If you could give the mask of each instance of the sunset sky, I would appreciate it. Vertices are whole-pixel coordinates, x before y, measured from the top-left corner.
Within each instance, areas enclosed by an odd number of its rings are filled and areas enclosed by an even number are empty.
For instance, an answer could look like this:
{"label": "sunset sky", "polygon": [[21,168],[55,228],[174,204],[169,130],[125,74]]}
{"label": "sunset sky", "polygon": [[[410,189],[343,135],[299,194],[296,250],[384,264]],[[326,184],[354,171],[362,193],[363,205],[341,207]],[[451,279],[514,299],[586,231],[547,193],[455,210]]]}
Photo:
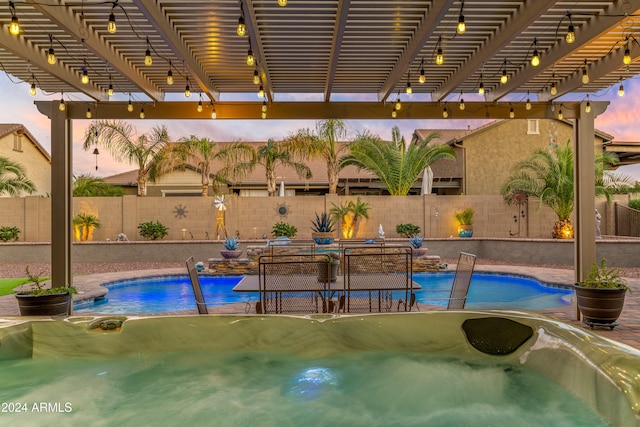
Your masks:
{"label": "sunset sky", "polygon": [[[132,120],[138,134],[145,133],[154,125],[166,124],[172,141],[194,134],[200,137],[207,137],[215,141],[265,141],[270,138],[279,139],[300,128],[315,128],[315,121],[301,120],[181,120],[161,122],[157,120]],[[29,95],[29,85],[5,74],[0,71],[0,91],[3,101],[0,107],[0,123],[22,123],[50,153],[51,146],[49,119],[38,112],[34,104],[34,100],[57,100],[61,97],[59,93],[47,96],[39,91],[35,98]],[[626,96],[622,97],[617,96],[618,85],[590,96],[591,101],[609,100],[610,104],[606,112],[596,118],[595,125],[597,129],[614,136],[615,141],[640,141],[640,129],[638,125],[640,106],[640,79],[629,79],[624,82]],[[408,140],[415,129],[448,129],[452,128],[465,129],[469,126],[473,129],[485,122],[481,120],[390,120],[347,120],[350,138],[363,129],[367,129],[385,139],[391,139],[391,129],[394,125],[399,127],[403,136]],[[73,130],[73,166],[75,175],[86,174],[102,177],[136,169],[135,165],[115,162],[104,149],[98,158],[99,169],[95,170],[95,157],[90,150],[85,152],[82,148],[82,138],[90,120],[75,120]],[[618,168],[618,171],[640,180],[640,164]],[[559,100],[583,100],[583,94],[565,96]],[[410,101],[412,95],[404,95],[403,100]],[[479,95],[477,101],[482,101]]]}

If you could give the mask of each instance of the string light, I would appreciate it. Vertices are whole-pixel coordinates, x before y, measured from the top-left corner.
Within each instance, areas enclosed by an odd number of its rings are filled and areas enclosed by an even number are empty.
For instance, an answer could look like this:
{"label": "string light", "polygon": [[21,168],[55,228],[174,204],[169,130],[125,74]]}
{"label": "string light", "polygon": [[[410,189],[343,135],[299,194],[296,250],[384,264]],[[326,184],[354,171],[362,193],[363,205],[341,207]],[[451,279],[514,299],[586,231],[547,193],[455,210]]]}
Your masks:
{"label": "string light", "polygon": [[199,100],[197,107],[197,112],[202,112],[203,110],[203,105],[201,100]]}
{"label": "string light", "polygon": [[587,61],[585,58],[584,63],[584,67],[582,71],[582,76],[581,80],[583,84],[588,84],[589,82],[589,77],[587,67]]}
{"label": "string light", "polygon": [[589,100],[587,100],[587,102],[585,106],[585,113],[590,113],[591,111],[591,105]]}
{"label": "string light", "polygon": [[392,110],[391,116],[392,118],[396,118],[397,116],[397,111],[395,107],[395,105]]}
{"label": "string light", "polygon": [[131,99],[129,99],[127,107],[127,111],[129,112],[133,112],[134,109],[133,106]]}
{"label": "string light", "polygon": [[215,108],[215,107],[212,102],[211,104],[212,108],[211,118],[214,119],[216,119],[217,118],[217,114]]}
{"label": "string light", "polygon": [[630,49],[627,46],[624,51],[623,64],[628,65],[631,63]]}
{"label": "string light", "polygon": [[249,46],[249,48],[247,52],[246,63],[249,66],[254,66],[255,64],[255,58],[252,51],[251,46]]}
{"label": "string light", "polygon": [[189,81],[187,77],[187,81],[184,94],[187,98],[191,96]]}
{"label": "string light", "polygon": [[506,84],[508,81],[507,68],[506,70],[507,64],[507,62],[505,58],[504,62],[502,74],[500,78],[501,85],[502,84]]}
{"label": "string light", "polygon": [[35,83],[31,83],[30,91],[30,95],[33,96],[37,95],[36,94],[36,87]]}
{"label": "string light", "polygon": [[20,25],[17,17],[15,14],[15,6],[13,1],[9,1],[9,6],[12,17],[11,16],[11,21],[9,27],[10,34],[17,36],[20,32]]}
{"label": "string light", "polygon": [[112,7],[111,12],[108,19],[107,31],[112,34],[116,34],[117,29],[114,12],[114,9],[116,5],[115,2]]}
{"label": "string light", "polygon": [[264,113],[268,112],[267,111],[267,104],[265,99],[262,104],[261,111]]}
{"label": "string light", "polygon": [[557,93],[557,86],[556,82],[552,82],[551,85],[550,91],[551,95],[556,95]]}
{"label": "string light", "polygon": [[423,65],[424,61],[424,57],[421,61],[421,66],[419,78],[419,83],[421,84],[425,83],[426,79],[425,72]]}
{"label": "string light", "polygon": [[464,34],[466,30],[466,26],[464,17],[463,13],[464,1],[462,1],[461,6],[459,18],[457,26],[457,34],[461,34],[460,35]]}
{"label": "string light", "polygon": [[513,107],[511,107],[509,112],[509,116],[512,120],[515,116],[515,113]]}
{"label": "string light", "polygon": [[261,99],[265,97],[265,94],[264,89],[262,85],[260,85],[257,96]]}
{"label": "string light", "polygon": [[144,107],[143,109],[142,107],[139,114],[139,118],[142,119],[146,118],[145,117]]}
{"label": "string light", "polygon": [[566,13],[568,14],[566,15],[569,19],[569,24],[567,33],[565,37],[565,41],[570,44],[575,42],[576,39],[575,36],[574,26],[573,26],[570,13]]}
{"label": "string light", "polygon": [[619,98],[620,97],[623,97],[625,94],[624,89],[624,87],[621,81],[619,88],[618,93]]}
{"label": "string light", "polygon": [[238,36],[243,37],[246,35],[246,28],[243,10],[241,9],[241,15],[238,20],[237,29],[236,27],[236,32]]}
{"label": "string light", "polygon": [[253,79],[253,84],[257,85],[260,84],[260,78],[258,70],[254,70]]}
{"label": "string light", "polygon": [[525,108],[527,111],[531,110],[532,107],[529,97],[527,97],[527,102],[526,100]]}
{"label": "string light", "polygon": [[461,110],[465,110],[466,106],[465,105],[464,100],[461,96],[459,103],[459,109]]}
{"label": "string light", "polygon": [[478,93],[482,95],[483,94],[485,93],[484,84],[483,86],[482,78],[482,74],[480,74],[480,80],[479,84]]}
{"label": "string light", "polygon": [[110,83],[108,87],[108,95],[109,97],[113,96],[114,90],[113,85]]}
{"label": "string light", "polygon": [[400,97],[399,96],[395,104],[395,110],[397,111],[401,110],[401,108],[402,106]]}
{"label": "string light", "polygon": [[88,72],[85,66],[82,69],[82,73],[81,80],[82,84],[88,84],[89,82]]}
{"label": "string light", "polygon": [[534,49],[533,54],[531,60],[531,65],[535,67],[539,66],[540,62],[539,51],[538,53],[537,46],[537,39],[534,38],[534,43],[533,41]]}
{"label": "string light", "polygon": [[53,37],[50,33],[49,35],[50,41],[50,47],[48,50],[47,60],[50,65],[54,65],[57,63],[57,59],[53,48]]}
{"label": "string light", "polygon": [[443,51],[441,47],[441,37],[439,37],[438,42],[438,46],[437,50],[436,59],[435,61],[437,65],[443,65],[444,61]]}
{"label": "string light", "polygon": [[285,7],[287,4],[288,3],[287,0],[278,0],[278,5],[282,7]]}
{"label": "string light", "polygon": [[66,106],[65,102],[63,98],[63,94],[62,93],[59,105],[59,110],[61,111],[65,111],[66,107]]}
{"label": "string light", "polygon": [[442,115],[445,119],[449,117],[449,114],[447,109],[445,105],[445,107],[443,109]]}
{"label": "string light", "polygon": [[558,120],[563,120],[562,105],[561,105],[558,112],[557,117]]}
{"label": "string light", "polygon": [[87,112],[86,112],[85,116],[87,119],[91,119],[92,117],[92,113],[90,108],[87,108]]}
{"label": "string light", "polygon": [[153,62],[151,55],[150,48],[150,43],[148,38],[148,36],[146,40],[147,44],[147,48],[145,54],[144,62],[145,66],[151,66]]}
{"label": "string light", "polygon": [[261,118],[264,119],[268,118],[267,117],[267,113],[266,112],[262,112],[261,114]]}

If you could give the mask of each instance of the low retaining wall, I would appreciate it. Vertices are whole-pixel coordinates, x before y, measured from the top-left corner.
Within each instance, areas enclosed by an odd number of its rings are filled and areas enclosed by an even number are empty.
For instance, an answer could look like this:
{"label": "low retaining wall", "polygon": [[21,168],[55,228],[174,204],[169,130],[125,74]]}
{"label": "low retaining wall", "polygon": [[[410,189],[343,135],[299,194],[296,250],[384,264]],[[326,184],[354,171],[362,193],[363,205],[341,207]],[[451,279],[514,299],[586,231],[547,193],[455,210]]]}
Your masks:
{"label": "low retaining wall", "polygon": [[[472,238],[468,239],[450,238],[448,239],[429,239],[424,243],[428,250],[428,255],[437,255],[443,258],[457,258],[461,251],[473,253],[480,258],[493,259],[506,262],[529,264],[557,264],[574,265],[574,245],[572,241],[549,239],[524,239]],[[182,262],[192,255],[196,261],[205,262],[211,258],[219,258],[219,252],[223,247],[221,241],[179,241],[133,242],[90,242],[74,243],[72,249],[72,260],[76,263],[166,262]],[[596,241],[597,259],[607,258],[609,266],[636,267],[640,265],[640,239],[604,239]],[[13,243],[0,243],[0,263],[49,263],[51,259],[51,247],[49,243],[11,242]],[[247,246],[263,245],[263,241],[252,240],[240,243],[246,257]],[[397,242],[404,242],[404,239],[388,239]]]}

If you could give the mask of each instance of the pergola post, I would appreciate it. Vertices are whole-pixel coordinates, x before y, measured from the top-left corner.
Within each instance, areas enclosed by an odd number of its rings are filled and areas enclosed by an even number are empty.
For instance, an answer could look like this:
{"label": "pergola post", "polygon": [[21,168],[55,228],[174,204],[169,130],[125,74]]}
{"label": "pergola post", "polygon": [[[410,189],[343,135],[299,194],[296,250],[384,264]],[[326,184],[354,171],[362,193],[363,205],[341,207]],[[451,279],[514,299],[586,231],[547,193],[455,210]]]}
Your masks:
{"label": "pergola post", "polygon": [[73,286],[72,267],[72,219],[73,213],[72,180],[73,175],[72,164],[72,124],[65,111],[61,111],[51,102],[49,115],[51,122],[51,253],[52,287]]}

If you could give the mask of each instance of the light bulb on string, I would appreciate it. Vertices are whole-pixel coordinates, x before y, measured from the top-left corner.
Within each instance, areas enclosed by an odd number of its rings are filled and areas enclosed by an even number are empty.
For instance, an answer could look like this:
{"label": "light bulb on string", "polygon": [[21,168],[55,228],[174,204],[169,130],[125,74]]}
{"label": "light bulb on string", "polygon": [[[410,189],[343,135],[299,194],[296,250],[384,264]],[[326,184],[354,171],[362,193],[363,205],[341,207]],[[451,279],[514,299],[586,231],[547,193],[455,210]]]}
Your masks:
{"label": "light bulb on string", "polygon": [[63,98],[61,98],[59,104],[59,109],[60,111],[64,111],[66,110],[66,106],[65,102]]}
{"label": "light bulb on string", "polygon": [[50,65],[54,65],[57,63],[57,59],[53,48],[53,37],[50,33],[49,35],[50,41],[50,46],[48,50],[47,60]]}
{"label": "light bulb on string", "polygon": [[184,95],[187,98],[191,96],[190,86],[188,80],[185,88]]}
{"label": "light bulb on string", "polygon": [[539,51],[538,53],[537,46],[537,39],[534,38],[533,46],[534,46],[533,54],[531,60],[531,65],[535,67],[539,66],[540,62]]}
{"label": "light bulb on string", "polygon": [[141,108],[139,115],[140,120],[141,119],[143,119],[147,116],[145,116],[144,108]]}
{"label": "light bulb on string", "polygon": [[590,113],[591,111],[591,105],[589,100],[587,100],[585,107],[585,113]]}
{"label": "light bulb on string", "polygon": [[529,96],[529,91],[527,94],[527,98],[525,106],[526,111],[527,110],[531,110],[532,107]]}
{"label": "light bulb on string", "polygon": [[267,100],[263,101],[261,109],[262,112],[265,113],[267,112],[267,105],[266,101]]}
{"label": "light bulb on string", "polygon": [[621,83],[618,90],[618,95],[619,97],[623,97],[625,94],[624,87],[622,83]]}
{"label": "light bulb on string", "polygon": [[86,68],[84,67],[83,67],[81,79],[82,84],[88,84],[89,82],[88,72]]}
{"label": "light bulb on string", "polygon": [[466,106],[464,102],[464,100],[461,96],[459,103],[459,109],[461,110],[465,110]]}
{"label": "light bulb on string", "polygon": [[630,49],[626,47],[624,51],[623,64],[628,65],[631,63]]}
{"label": "light bulb on string", "polygon": [[255,64],[255,58],[254,56],[251,48],[249,48],[247,52],[246,63],[249,66],[254,66]]}
{"label": "light bulb on string", "polygon": [[31,96],[35,96],[36,94],[36,87],[35,83],[31,83],[30,90],[30,92],[29,92]]}
{"label": "light bulb on string", "polygon": [[447,109],[445,105],[445,107],[443,109],[442,115],[445,119],[449,117],[449,114]]}
{"label": "light bulb on string", "polygon": [[92,117],[92,113],[90,108],[87,108],[87,110],[85,116],[87,119],[91,119]]}
{"label": "light bulb on string", "polygon": [[512,120],[515,116],[515,113],[513,107],[511,107],[509,112],[509,116]]}
{"label": "light bulb on string", "polygon": [[128,101],[127,110],[129,112],[133,112],[134,109],[131,100]]}
{"label": "light bulb on string", "polygon": [[459,18],[456,30],[457,34],[461,35],[465,33],[466,31],[466,27],[464,15],[463,16],[464,1],[462,1],[461,5]]}
{"label": "light bulb on string", "polygon": [[197,112],[202,112],[203,110],[203,105],[201,100],[199,100],[197,107]]}
{"label": "light bulb on string", "polygon": [[239,16],[238,23],[236,28],[236,32],[238,36],[243,37],[246,35],[246,27],[245,20],[243,16]]}
{"label": "light bulb on string", "polygon": [[107,31],[112,34],[115,34],[117,30],[116,22],[115,20],[115,16],[113,12],[113,7],[112,10],[109,16],[108,20]]}
{"label": "light bulb on string", "polygon": [[392,110],[391,116],[392,118],[396,118],[397,116],[397,111],[395,107],[395,105]]}
{"label": "light bulb on string", "polygon": [[258,70],[254,70],[253,79],[253,84],[258,85],[260,84],[260,78]]}
{"label": "light bulb on string", "polygon": [[588,84],[590,80],[587,68],[587,61],[585,58],[584,63],[584,67],[583,67],[581,80],[583,84]]}
{"label": "light bulb on string", "polygon": [[171,69],[169,69],[167,73],[167,76],[166,81],[168,85],[173,85],[174,83],[174,79],[173,74]]}
{"label": "light bulb on string", "polygon": [[397,102],[396,100],[395,107],[396,111],[399,111],[402,107],[401,100],[398,96]]}
{"label": "light bulb on string", "polygon": [[113,96],[114,90],[113,85],[110,83],[108,87],[108,95],[109,97]]}
{"label": "light bulb on string", "polygon": [[264,89],[262,85],[260,85],[259,90],[257,94],[258,98],[263,99],[265,97],[265,93]]}
{"label": "light bulb on string", "polygon": [[286,0],[278,0],[278,5],[282,7],[285,7],[287,5],[288,1]]}

